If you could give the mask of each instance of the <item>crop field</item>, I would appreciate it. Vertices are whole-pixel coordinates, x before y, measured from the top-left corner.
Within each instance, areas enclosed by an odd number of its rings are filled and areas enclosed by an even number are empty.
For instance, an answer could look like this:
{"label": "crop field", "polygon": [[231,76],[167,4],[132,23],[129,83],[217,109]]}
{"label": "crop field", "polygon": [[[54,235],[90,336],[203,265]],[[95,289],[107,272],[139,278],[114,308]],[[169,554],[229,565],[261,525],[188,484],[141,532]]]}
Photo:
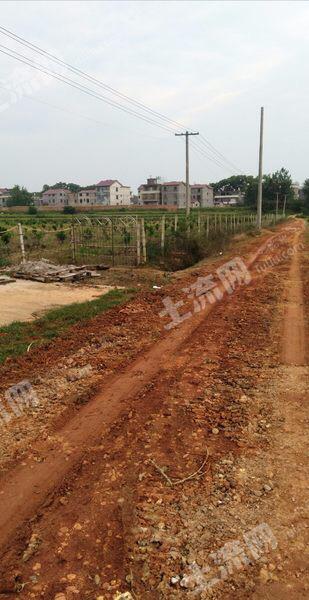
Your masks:
{"label": "crop field", "polygon": [[[0,267],[8,266],[19,262],[23,259],[32,260],[44,258],[60,263],[123,265],[137,265],[148,262],[168,266],[173,269],[191,264],[213,249],[222,249],[226,240],[234,234],[256,229],[256,214],[243,210],[226,211],[219,210],[193,210],[188,220],[184,211],[173,212],[156,210],[135,212],[118,210],[97,214],[83,213],[75,215],[51,214],[44,213],[37,215],[14,214],[0,216]],[[263,227],[275,224],[275,215],[266,213],[263,217]],[[168,255],[173,255],[173,265],[167,265]],[[204,251],[201,256],[201,245]]]}

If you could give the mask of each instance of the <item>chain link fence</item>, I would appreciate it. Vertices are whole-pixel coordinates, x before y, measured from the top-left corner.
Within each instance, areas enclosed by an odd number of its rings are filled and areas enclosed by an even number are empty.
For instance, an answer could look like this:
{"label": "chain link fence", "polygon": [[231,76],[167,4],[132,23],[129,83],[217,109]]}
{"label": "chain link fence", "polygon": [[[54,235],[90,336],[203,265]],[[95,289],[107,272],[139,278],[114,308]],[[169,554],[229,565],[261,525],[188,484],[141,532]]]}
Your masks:
{"label": "chain link fence", "polygon": [[[28,226],[19,224],[8,228],[0,226],[0,268],[20,263],[23,259],[28,260],[48,259],[59,264],[103,264],[111,266],[133,266],[148,262],[160,263],[165,255],[172,249],[176,254],[183,255],[189,251],[185,242],[201,239],[204,244],[215,242],[239,233],[256,229],[256,214],[229,213],[212,214],[193,212],[188,220],[184,214],[166,215],[125,216],[75,217],[72,222],[63,227],[52,222],[45,225]],[[276,224],[276,214],[263,214],[262,226],[267,227]]]}

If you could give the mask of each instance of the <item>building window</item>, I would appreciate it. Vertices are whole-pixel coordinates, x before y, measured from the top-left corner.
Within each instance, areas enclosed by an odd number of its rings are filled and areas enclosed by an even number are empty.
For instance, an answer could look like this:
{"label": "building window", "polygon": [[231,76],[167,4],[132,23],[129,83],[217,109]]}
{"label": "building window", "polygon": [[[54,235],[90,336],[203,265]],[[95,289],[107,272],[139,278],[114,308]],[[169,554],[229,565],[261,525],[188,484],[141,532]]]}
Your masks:
{"label": "building window", "polygon": [[[116,195],[116,200],[118,200],[118,195]],[[118,191],[118,190],[119,189],[115,190]]]}

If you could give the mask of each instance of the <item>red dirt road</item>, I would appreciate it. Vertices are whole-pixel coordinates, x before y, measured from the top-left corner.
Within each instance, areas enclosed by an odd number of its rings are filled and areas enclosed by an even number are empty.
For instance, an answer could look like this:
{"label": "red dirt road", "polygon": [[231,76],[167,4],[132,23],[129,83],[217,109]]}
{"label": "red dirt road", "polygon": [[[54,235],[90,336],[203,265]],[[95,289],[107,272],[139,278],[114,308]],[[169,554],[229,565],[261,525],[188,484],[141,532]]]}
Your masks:
{"label": "red dirt road", "polygon": [[[303,237],[303,224],[298,220],[259,240],[243,241],[237,251],[249,265],[253,280],[167,333],[159,316],[161,299],[166,293],[178,300],[182,289],[198,277],[212,273],[219,261],[186,272],[165,290],[135,300],[101,319],[105,330],[124,327],[130,336],[135,319],[132,347],[117,349],[118,373],[113,373],[108,361],[115,355],[98,343],[94,355],[85,330],[77,331],[78,347],[68,340],[54,354],[62,364],[81,347],[90,347],[88,358],[98,367],[104,362],[106,373],[98,368],[87,393],[82,405],[68,405],[52,419],[47,415],[43,439],[29,430],[17,453],[10,455],[1,479],[0,510],[1,581],[0,598],[112,599],[125,590],[134,598],[262,598],[307,597],[308,585],[303,576],[304,510],[305,478],[303,472],[305,458],[304,403],[306,392],[305,318],[302,283],[306,255],[299,242]],[[215,586],[192,581],[189,587],[181,585],[194,563],[204,570],[212,553],[262,522],[267,522],[276,537],[277,547],[246,568],[235,569]],[[20,373],[34,378],[41,358],[40,374],[44,379],[44,358],[33,353],[32,358],[20,359]],[[3,370],[3,387],[16,376],[18,364]],[[50,347],[46,352],[46,365],[56,366]],[[290,462],[284,479],[282,468],[284,457]],[[182,484],[169,485],[169,479],[186,479]],[[293,404],[299,408],[297,421],[293,422]],[[28,414],[24,423],[30,424],[36,414]],[[295,486],[295,469],[299,469],[299,486]],[[287,561],[287,535],[292,556]],[[100,318],[91,326],[97,334]],[[276,264],[265,263],[271,256]],[[284,401],[285,411],[277,408]],[[289,436],[289,446],[282,445]],[[288,491],[293,488],[293,501]]]}

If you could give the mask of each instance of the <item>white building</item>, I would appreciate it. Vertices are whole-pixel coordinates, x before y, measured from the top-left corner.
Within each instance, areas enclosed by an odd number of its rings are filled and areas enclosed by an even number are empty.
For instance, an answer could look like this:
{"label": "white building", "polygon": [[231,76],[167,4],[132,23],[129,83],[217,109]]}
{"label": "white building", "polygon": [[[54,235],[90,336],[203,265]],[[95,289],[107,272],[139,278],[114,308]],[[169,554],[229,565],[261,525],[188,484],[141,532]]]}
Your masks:
{"label": "white building", "polygon": [[92,188],[86,188],[81,190],[76,193],[75,198],[75,204],[77,205],[81,205],[85,206],[92,205],[92,206],[97,204],[96,192],[96,188],[94,187]]}
{"label": "white building", "polygon": [[186,186],[184,182],[180,181],[174,181],[170,182],[164,182],[162,185],[162,205],[180,208],[185,208],[186,204]]}
{"label": "white building", "polygon": [[214,197],[213,188],[206,184],[194,184],[190,186],[191,190],[191,206],[196,207],[210,207],[214,206]]}
{"label": "white building", "polygon": [[75,204],[76,195],[72,192],[64,188],[56,188],[54,189],[49,189],[43,193],[40,200],[39,199],[39,204],[43,206],[64,206],[71,205]]}
{"label": "white building", "polygon": [[109,179],[100,181],[96,186],[96,203],[101,205],[110,206],[123,206],[130,205],[131,195],[131,191],[129,186],[124,186],[117,180],[113,180]]}
{"label": "white building", "polygon": [[214,205],[217,206],[232,206],[243,205],[244,203],[244,194],[239,192],[240,193],[228,194],[220,194],[222,195],[216,194],[214,197]]}
{"label": "white building", "polygon": [[7,206],[7,202],[10,198],[10,195],[9,191],[5,188],[0,188],[0,207],[5,207]]}

